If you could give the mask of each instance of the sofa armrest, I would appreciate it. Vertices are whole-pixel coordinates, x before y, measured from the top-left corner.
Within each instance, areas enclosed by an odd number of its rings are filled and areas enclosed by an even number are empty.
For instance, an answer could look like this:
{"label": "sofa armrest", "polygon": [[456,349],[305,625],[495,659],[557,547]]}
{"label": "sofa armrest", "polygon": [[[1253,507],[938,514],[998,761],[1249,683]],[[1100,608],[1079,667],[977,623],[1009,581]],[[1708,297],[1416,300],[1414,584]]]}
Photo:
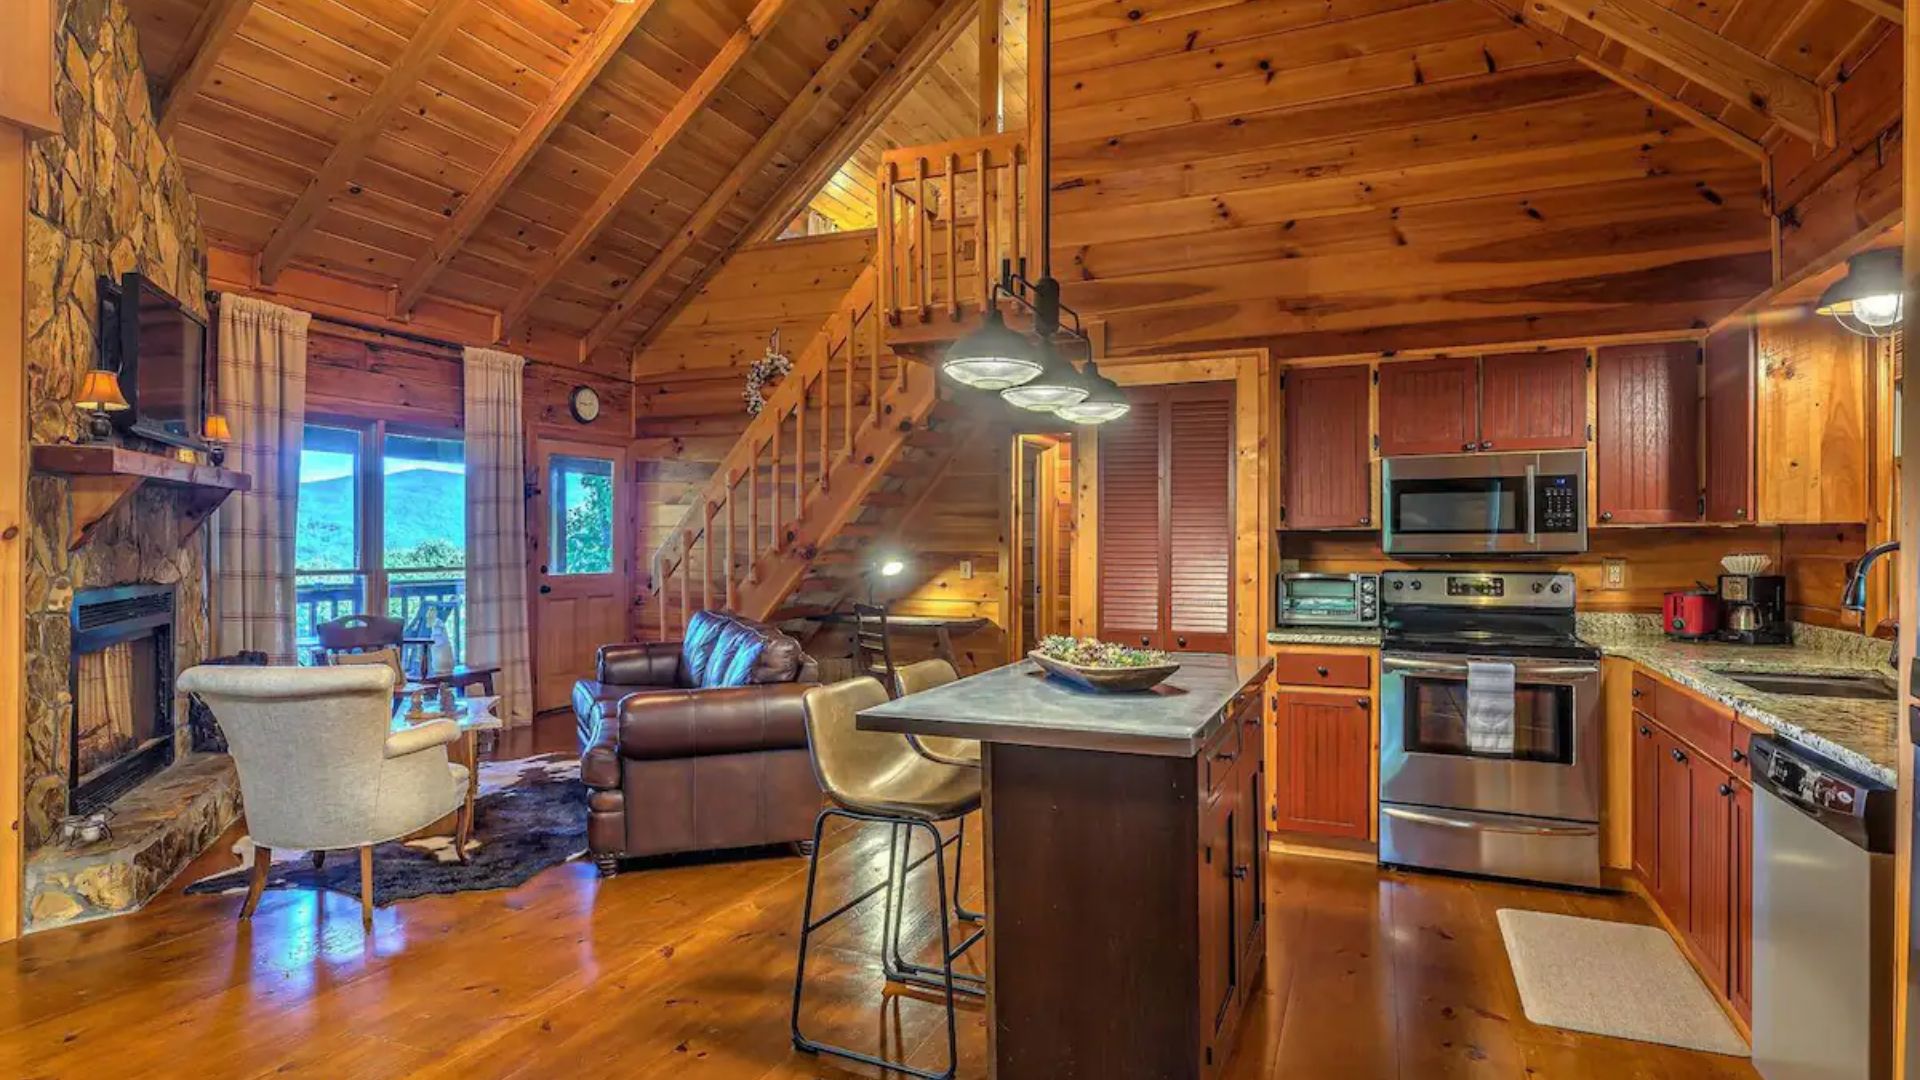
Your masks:
{"label": "sofa armrest", "polygon": [[638,692],[621,699],[618,708],[618,752],[621,757],[634,760],[663,760],[721,754],[807,748],[802,696],[814,684],[778,683],[726,688]]}
{"label": "sofa armrest", "polygon": [[384,744],[384,757],[388,759],[403,757],[429,749],[450,744],[460,738],[460,731],[457,723],[450,719],[439,719],[413,725],[389,735]]}
{"label": "sofa armrest", "polygon": [[581,780],[587,788],[597,790],[617,790],[621,789],[617,712],[614,706],[606,704],[594,708],[579,718],[579,735],[581,743]]}
{"label": "sofa armrest", "polygon": [[602,684],[664,687],[680,685],[678,676],[682,651],[682,642],[647,642],[606,645],[598,649],[596,666],[597,678]]}

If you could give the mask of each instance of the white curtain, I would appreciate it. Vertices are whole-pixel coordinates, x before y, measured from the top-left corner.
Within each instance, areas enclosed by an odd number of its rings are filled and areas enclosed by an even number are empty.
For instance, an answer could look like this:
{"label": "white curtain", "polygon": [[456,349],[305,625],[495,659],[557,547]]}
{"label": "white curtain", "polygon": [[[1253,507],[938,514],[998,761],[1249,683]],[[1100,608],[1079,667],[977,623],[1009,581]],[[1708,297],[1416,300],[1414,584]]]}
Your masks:
{"label": "white curtain", "polygon": [[509,726],[532,722],[532,679],[528,629],[526,523],[522,405],[523,357],[490,349],[465,349],[464,421],[467,480],[466,530],[467,665],[500,667],[494,690],[502,697],[496,712]]}
{"label": "white curtain", "polygon": [[254,298],[223,293],[219,301],[217,410],[227,417],[233,438],[224,467],[250,475],[251,489],[226,499],[217,514],[215,559],[217,650],[225,655],[246,649],[266,652],[275,664],[295,660],[295,538],[300,450],[304,425],[309,314]]}

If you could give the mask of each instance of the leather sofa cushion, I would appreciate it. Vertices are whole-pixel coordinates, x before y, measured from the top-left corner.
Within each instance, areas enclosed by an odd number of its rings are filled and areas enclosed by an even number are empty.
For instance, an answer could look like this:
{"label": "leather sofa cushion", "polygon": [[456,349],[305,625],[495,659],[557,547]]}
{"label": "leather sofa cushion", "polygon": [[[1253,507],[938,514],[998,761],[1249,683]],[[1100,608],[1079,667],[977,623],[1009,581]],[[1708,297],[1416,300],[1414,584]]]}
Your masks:
{"label": "leather sofa cushion", "polygon": [[680,668],[687,682],[697,688],[736,687],[793,681],[809,659],[795,639],[770,626],[723,612],[701,611],[691,618],[682,647]]}
{"label": "leather sofa cushion", "polygon": [[808,686],[802,684],[696,690],[645,690],[623,698],[618,715],[618,744],[620,757],[638,760],[662,760],[710,755],[807,748],[807,738],[801,700]]}

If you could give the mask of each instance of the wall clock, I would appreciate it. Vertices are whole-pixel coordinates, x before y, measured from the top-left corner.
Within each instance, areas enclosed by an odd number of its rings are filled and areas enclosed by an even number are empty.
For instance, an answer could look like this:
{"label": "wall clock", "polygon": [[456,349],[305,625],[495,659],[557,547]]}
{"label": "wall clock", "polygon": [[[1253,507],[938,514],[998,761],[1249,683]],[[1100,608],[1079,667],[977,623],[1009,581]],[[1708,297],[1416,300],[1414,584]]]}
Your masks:
{"label": "wall clock", "polygon": [[582,424],[592,423],[600,415],[601,403],[598,394],[593,388],[584,385],[573,388],[569,400],[570,410],[575,420]]}

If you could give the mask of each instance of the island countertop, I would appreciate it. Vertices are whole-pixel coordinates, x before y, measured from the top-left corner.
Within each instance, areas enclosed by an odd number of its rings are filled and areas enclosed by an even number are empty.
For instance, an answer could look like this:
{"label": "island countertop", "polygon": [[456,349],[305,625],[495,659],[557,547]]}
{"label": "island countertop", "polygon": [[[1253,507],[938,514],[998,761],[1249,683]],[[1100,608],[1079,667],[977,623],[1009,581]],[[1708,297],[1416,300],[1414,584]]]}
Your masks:
{"label": "island countertop", "polygon": [[1027,659],[859,712],[860,729],[1044,747],[1193,758],[1227,718],[1229,706],[1244,688],[1263,679],[1272,665],[1272,658],[1190,653],[1177,655],[1181,668],[1154,689],[1136,693],[1098,693],[1046,676],[1033,661]]}

